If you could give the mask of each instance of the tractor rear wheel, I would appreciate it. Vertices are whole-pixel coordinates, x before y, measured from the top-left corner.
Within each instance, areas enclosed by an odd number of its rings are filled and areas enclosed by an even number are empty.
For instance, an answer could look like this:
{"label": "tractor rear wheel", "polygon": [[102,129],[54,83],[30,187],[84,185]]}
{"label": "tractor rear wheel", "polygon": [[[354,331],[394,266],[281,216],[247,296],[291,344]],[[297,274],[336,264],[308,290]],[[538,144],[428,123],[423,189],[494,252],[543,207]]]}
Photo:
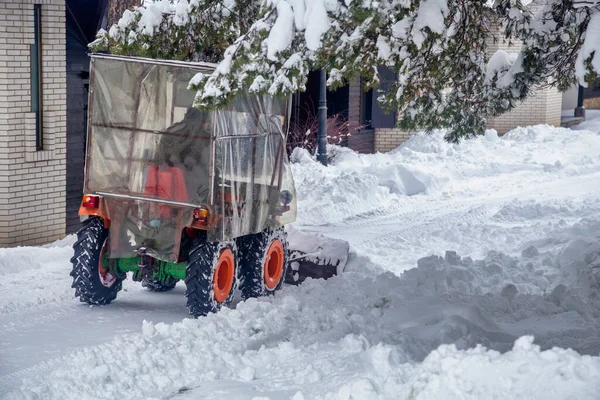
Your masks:
{"label": "tractor rear wheel", "polygon": [[227,306],[233,299],[237,273],[236,247],[234,243],[213,243],[201,242],[192,247],[186,269],[186,279],[185,277],[187,304],[190,314],[196,317],[203,316],[209,313],[218,311],[223,305]]}
{"label": "tractor rear wheel", "polygon": [[141,283],[143,287],[149,291],[156,292],[166,292],[174,289],[179,279],[170,276],[162,280],[152,278],[150,279],[143,279]]}
{"label": "tractor rear wheel", "polygon": [[102,265],[105,252],[108,247],[108,240],[109,232],[104,226],[104,221],[97,217],[91,217],[84,221],[82,227],[77,234],[78,239],[74,245],[74,256],[70,259],[73,266],[70,274],[73,278],[72,286],[75,290],[75,296],[79,297],[80,301],[92,305],[103,305],[108,304],[115,299],[122,286],[122,277],[116,276]]}
{"label": "tractor rear wheel", "polygon": [[284,229],[279,229],[275,230],[269,230],[256,234],[249,235],[238,238],[238,246],[240,257],[240,288],[243,299],[273,294],[276,291],[280,289],[285,278],[288,261],[288,248],[287,237]]}

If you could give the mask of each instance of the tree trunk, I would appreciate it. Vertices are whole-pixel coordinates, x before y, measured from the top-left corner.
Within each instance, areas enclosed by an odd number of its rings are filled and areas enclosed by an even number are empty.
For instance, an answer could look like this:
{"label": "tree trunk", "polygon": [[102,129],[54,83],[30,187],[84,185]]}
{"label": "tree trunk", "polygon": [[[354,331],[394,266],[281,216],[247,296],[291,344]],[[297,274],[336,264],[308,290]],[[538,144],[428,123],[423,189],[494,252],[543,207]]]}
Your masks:
{"label": "tree trunk", "polygon": [[130,9],[134,6],[138,6],[142,4],[142,0],[108,0],[108,11],[107,26],[109,29],[112,25],[117,23],[122,16],[125,10]]}

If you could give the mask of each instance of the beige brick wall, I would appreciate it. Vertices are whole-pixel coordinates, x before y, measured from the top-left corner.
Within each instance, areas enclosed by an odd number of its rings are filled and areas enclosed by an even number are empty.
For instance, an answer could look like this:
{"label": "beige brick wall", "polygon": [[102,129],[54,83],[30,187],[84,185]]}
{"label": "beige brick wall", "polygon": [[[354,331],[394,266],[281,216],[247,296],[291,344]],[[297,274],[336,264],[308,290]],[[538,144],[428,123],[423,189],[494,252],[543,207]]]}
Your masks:
{"label": "beige brick wall", "polygon": [[561,126],[562,101],[563,97],[561,93],[555,88],[551,89],[544,90],[546,93],[546,123],[550,125],[557,126]]}
{"label": "beige brick wall", "polygon": [[[519,126],[524,126],[540,124],[547,124],[556,126],[560,126],[561,122],[562,96],[557,89],[546,88],[535,90],[531,97],[518,104],[516,108],[510,112],[494,118],[489,118],[487,122],[486,127],[490,129],[495,129],[499,134],[503,134]],[[503,35],[501,29],[497,28],[498,33],[495,36],[495,42],[491,37],[488,42],[489,58],[498,50],[502,50],[511,53],[518,53],[522,44],[518,41],[510,43],[503,39]],[[536,1],[530,4],[530,9],[535,12],[540,8],[541,1]]]}
{"label": "beige brick wall", "polygon": [[522,102],[514,109],[510,112],[494,118],[488,118],[486,127],[490,129],[495,129],[499,134],[503,134],[519,126],[524,126],[540,124],[547,124],[560,127],[561,121],[562,95],[555,89],[536,90],[533,96]]}
{"label": "beige brick wall", "polygon": [[[39,244],[60,238],[65,233],[66,97],[66,33],[65,0],[0,0],[0,246]],[[35,118],[31,110],[30,85],[30,45],[34,40],[33,4],[42,4],[43,120],[44,148],[41,152],[35,150]]]}
{"label": "beige brick wall", "polygon": [[379,128],[375,130],[375,152],[387,152],[392,150],[396,148],[408,139],[414,132],[403,131],[399,129],[389,128]]}

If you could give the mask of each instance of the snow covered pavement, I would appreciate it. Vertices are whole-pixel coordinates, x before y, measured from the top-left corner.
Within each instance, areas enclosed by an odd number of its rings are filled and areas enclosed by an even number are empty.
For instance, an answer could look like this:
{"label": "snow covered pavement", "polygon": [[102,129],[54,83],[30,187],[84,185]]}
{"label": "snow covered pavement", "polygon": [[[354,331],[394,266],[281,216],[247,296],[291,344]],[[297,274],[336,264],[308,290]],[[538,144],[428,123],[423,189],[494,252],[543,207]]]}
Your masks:
{"label": "snow covered pavement", "polygon": [[299,197],[299,217],[294,229],[349,241],[352,252],[344,274],[326,281],[309,280],[297,287],[286,287],[275,297],[237,303],[235,307],[197,320],[186,319],[182,286],[167,294],[147,293],[129,280],[113,305],[91,308],[78,303],[72,296],[69,276],[70,238],[47,248],[0,249],[0,398],[19,399],[220,399],[598,399],[600,394],[600,136],[595,132],[539,126],[516,129],[500,139],[493,133],[457,146],[442,142],[441,134],[417,136],[391,154],[361,155],[336,147],[331,167],[323,168],[302,151],[295,151],[293,168]]}

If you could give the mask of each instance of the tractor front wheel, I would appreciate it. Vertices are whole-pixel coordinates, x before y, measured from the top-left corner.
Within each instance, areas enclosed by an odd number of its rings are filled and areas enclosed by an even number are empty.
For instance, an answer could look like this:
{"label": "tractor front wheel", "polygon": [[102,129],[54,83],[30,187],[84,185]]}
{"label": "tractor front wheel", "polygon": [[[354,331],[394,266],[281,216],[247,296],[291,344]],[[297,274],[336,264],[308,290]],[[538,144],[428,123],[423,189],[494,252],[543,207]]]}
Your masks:
{"label": "tractor front wheel", "polygon": [[281,288],[285,277],[288,261],[288,246],[286,234],[282,228],[275,230],[269,230],[256,234],[249,235],[238,238],[238,247],[240,255],[240,288],[242,296],[244,299],[272,294]]}
{"label": "tractor front wheel", "polygon": [[104,226],[104,221],[97,217],[92,217],[84,221],[82,227],[77,234],[78,239],[74,245],[74,256],[70,259],[73,266],[70,274],[73,278],[72,286],[75,290],[75,296],[79,297],[80,301],[92,305],[103,305],[108,304],[115,299],[122,286],[122,279],[112,274],[110,270],[106,269],[103,262],[104,254],[108,247],[108,231]]}
{"label": "tractor front wheel", "polygon": [[196,317],[203,316],[209,313],[218,311],[223,305],[227,305],[232,301],[234,292],[237,273],[236,248],[234,243],[211,243],[201,242],[193,247],[189,255],[185,278],[187,303],[190,314]]}

